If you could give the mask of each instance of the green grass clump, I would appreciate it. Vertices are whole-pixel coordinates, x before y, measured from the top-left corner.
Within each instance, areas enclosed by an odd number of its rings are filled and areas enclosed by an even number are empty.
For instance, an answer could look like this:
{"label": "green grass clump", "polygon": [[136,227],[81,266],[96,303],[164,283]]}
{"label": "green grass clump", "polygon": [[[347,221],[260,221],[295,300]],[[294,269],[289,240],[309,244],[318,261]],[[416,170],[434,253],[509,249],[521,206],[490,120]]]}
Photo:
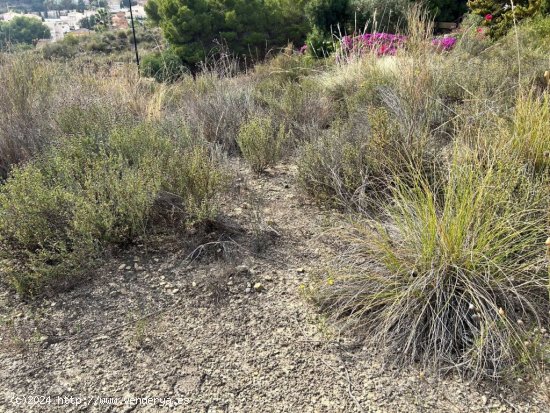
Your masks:
{"label": "green grass clump", "polygon": [[510,142],[509,152],[518,155],[521,161],[539,171],[545,170],[549,171],[550,164],[550,93],[546,92],[539,97],[534,95],[520,96],[516,104],[513,122],[513,136]]}
{"label": "green grass clump", "polygon": [[282,124],[278,129],[274,127],[272,118],[264,116],[256,116],[242,125],[237,138],[237,142],[242,154],[249,164],[253,171],[259,173],[263,171],[268,167],[277,163],[281,158],[283,147],[287,139],[287,132]]}
{"label": "green grass clump", "polygon": [[183,211],[186,221],[195,223],[213,218],[216,211],[216,198],[225,181],[217,159],[201,142],[194,142],[186,135],[177,140],[163,134],[162,130],[146,123],[137,127],[116,129],[106,139],[84,136],[67,140],[41,158],[21,167],[16,168],[0,191],[0,256],[6,260],[8,267],[3,269],[6,278],[22,293],[36,292],[47,286],[57,286],[66,281],[75,280],[93,265],[94,260],[107,245],[124,244],[147,233],[151,219],[159,207],[158,200],[168,193],[172,202],[171,206]]}
{"label": "green grass clump", "polygon": [[353,247],[345,257],[334,282],[321,288],[318,296],[324,308],[337,317],[344,316],[366,332],[366,336],[397,362],[418,361],[428,366],[455,369],[480,377],[499,379],[512,378],[514,373],[535,375],[539,366],[535,349],[529,338],[534,328],[541,328],[547,320],[549,305],[547,286],[548,274],[545,265],[545,244],[549,193],[540,177],[526,175],[523,169],[495,161],[488,164],[470,159],[457,159],[451,166],[446,183],[440,189],[434,188],[419,174],[412,185],[398,180],[392,189],[392,203],[386,206],[388,215],[382,221],[361,221],[345,238]]}

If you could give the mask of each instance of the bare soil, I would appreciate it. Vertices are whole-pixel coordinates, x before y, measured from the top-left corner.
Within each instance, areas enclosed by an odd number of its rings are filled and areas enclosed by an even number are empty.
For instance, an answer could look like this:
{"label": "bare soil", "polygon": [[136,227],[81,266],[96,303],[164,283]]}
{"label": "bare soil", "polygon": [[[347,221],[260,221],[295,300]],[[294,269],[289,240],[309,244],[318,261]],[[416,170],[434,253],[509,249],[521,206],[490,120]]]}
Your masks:
{"label": "bare soil", "polygon": [[[296,184],[294,167],[282,165],[261,176],[253,176],[240,166],[241,177],[232,198],[225,201],[221,222],[194,234],[165,236],[162,243],[146,242],[114,255],[99,270],[70,290],[23,303],[6,285],[0,288],[0,412],[127,412],[132,411],[229,412],[548,412],[548,399],[542,391],[522,394],[487,384],[473,385],[454,377],[438,378],[414,368],[395,370],[384,365],[380,357],[356,338],[337,333],[302,295],[300,287],[337,252],[323,235],[330,226],[341,225],[337,213],[320,209],[301,196]],[[133,400],[129,398],[160,398],[156,400]],[[172,406],[161,406],[171,400]]]}

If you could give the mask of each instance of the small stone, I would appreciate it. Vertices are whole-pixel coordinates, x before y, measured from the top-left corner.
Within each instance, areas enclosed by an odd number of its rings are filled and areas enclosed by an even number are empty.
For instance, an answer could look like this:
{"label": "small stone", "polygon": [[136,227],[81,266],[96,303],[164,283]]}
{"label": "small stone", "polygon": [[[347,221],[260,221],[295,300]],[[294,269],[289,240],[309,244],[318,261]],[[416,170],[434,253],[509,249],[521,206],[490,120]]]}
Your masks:
{"label": "small stone", "polygon": [[525,323],[520,319],[518,319],[517,322],[518,325],[522,325]]}
{"label": "small stone", "polygon": [[172,290],[173,295],[174,294],[177,294],[179,291],[180,290],[176,288]]}
{"label": "small stone", "polygon": [[305,269],[303,268],[299,268],[295,271],[298,273],[305,273]]}
{"label": "small stone", "polygon": [[131,270],[131,266],[127,266],[126,265],[125,270]]}
{"label": "small stone", "polygon": [[101,335],[96,337],[91,340],[93,342],[97,342],[105,340],[108,340],[109,338],[109,336],[105,335]]}
{"label": "small stone", "polygon": [[235,271],[237,274],[246,275],[250,273],[250,269],[245,265],[240,265],[235,268]]}
{"label": "small stone", "polygon": [[245,293],[250,293],[251,292],[251,288],[247,287],[245,290]]}
{"label": "small stone", "polygon": [[265,290],[264,286],[260,283],[259,282],[254,284],[254,290],[257,292],[261,292]]}
{"label": "small stone", "polygon": [[118,268],[118,270],[124,270],[126,266],[126,264],[125,263],[121,264]]}

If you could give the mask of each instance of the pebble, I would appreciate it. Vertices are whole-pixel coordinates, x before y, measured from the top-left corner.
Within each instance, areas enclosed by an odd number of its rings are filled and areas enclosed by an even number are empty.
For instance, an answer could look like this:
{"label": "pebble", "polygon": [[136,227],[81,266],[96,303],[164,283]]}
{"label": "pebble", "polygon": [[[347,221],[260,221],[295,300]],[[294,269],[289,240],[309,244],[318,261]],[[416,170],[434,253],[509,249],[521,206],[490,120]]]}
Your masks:
{"label": "pebble", "polygon": [[125,263],[121,264],[118,268],[118,270],[124,270],[126,266],[126,264]]}
{"label": "pebble", "polygon": [[254,290],[257,292],[261,292],[265,290],[264,286],[260,283],[259,282],[254,284]]}
{"label": "pebble", "polygon": [[250,273],[250,269],[245,265],[240,265],[235,268],[235,271],[237,274],[246,275]]}

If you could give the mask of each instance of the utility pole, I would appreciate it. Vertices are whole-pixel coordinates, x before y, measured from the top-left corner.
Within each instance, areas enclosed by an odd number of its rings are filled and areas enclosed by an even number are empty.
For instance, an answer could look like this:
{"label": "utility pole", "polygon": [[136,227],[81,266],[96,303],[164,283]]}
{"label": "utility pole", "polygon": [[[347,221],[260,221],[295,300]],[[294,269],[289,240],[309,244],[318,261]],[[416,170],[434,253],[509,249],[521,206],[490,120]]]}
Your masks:
{"label": "utility pole", "polygon": [[131,19],[131,23],[133,35],[133,39],[135,51],[136,61],[137,66],[138,70],[138,76],[139,74],[140,64],[138,51],[134,21],[132,7],[132,1],[134,0],[128,0],[129,2],[129,6]]}

